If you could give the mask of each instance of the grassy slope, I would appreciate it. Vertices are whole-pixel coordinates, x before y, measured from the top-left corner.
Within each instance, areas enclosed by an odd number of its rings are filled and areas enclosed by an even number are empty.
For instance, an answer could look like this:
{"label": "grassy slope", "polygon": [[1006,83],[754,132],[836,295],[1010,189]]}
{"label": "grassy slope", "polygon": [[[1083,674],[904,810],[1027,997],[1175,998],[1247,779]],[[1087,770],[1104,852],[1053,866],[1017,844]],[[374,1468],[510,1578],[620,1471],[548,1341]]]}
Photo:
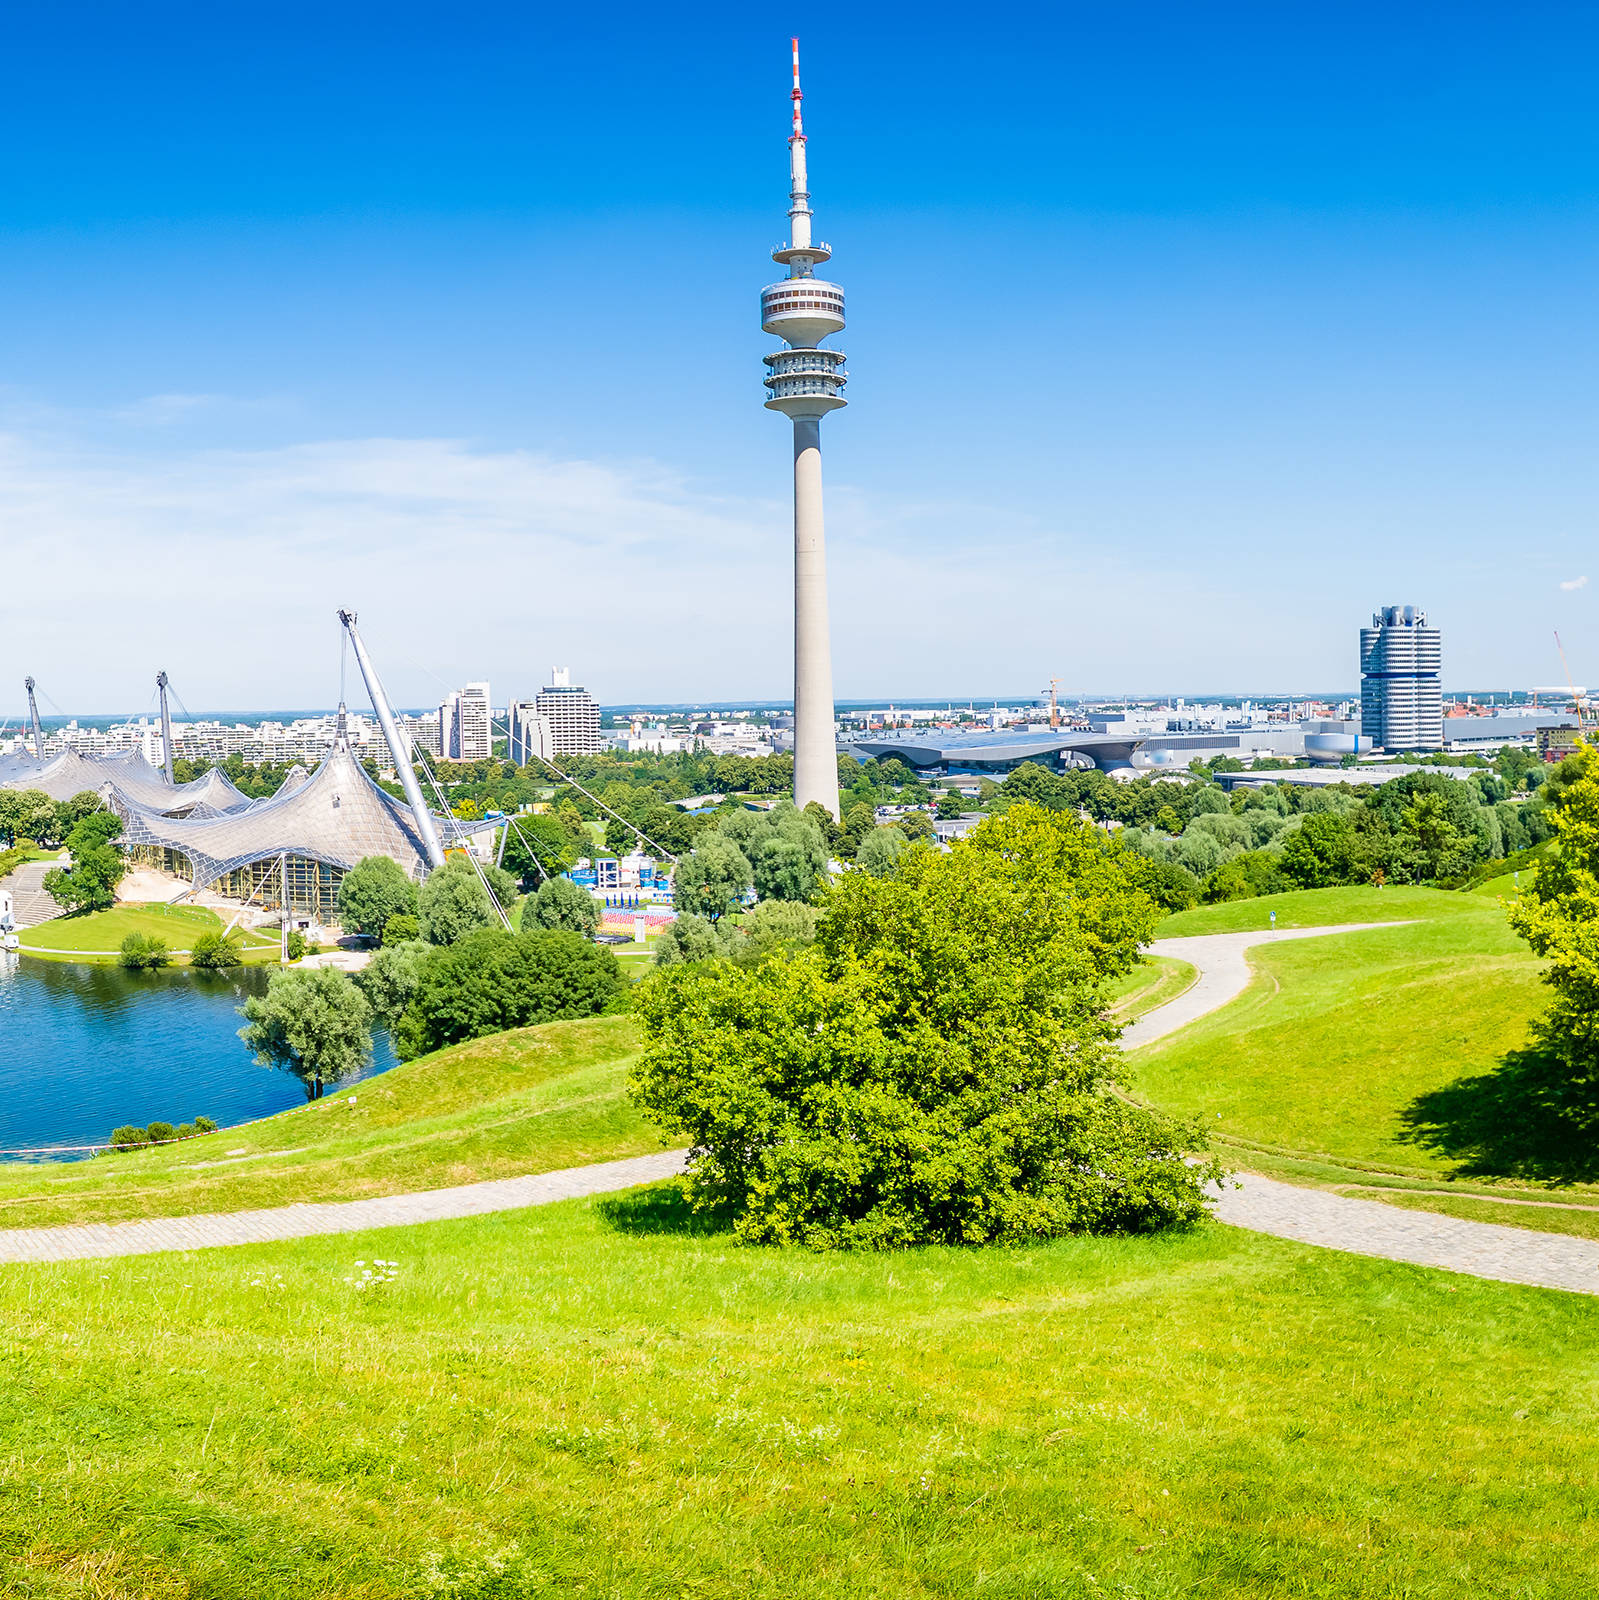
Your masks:
{"label": "grassy slope", "polygon": [[[1281,1150],[1425,1172],[1444,1173],[1449,1164],[1401,1140],[1403,1110],[1420,1094],[1492,1067],[1503,1053],[1524,1043],[1528,1021],[1542,1003],[1538,965],[1506,925],[1497,904],[1471,895],[1428,895],[1444,906],[1427,907],[1416,893],[1402,901],[1394,891],[1364,891],[1395,895],[1394,904],[1429,919],[1400,927],[1259,947],[1252,953],[1257,979],[1239,1000],[1165,1042],[1148,1047],[1136,1056],[1136,1083],[1152,1100],[1202,1119],[1223,1135]],[[1323,921],[1360,920],[1345,891],[1332,890]],[[1313,904],[1296,908],[1314,925]]]}
{"label": "grassy slope", "polygon": [[[717,1597],[846,1600],[916,1597],[1383,1597],[1560,1599],[1589,1592],[1599,1557],[1599,1459],[1592,1447],[1599,1379],[1599,1302],[1362,1260],[1222,1229],[1162,1240],[1066,1241],[1040,1248],[860,1256],[745,1250],[671,1229],[672,1210],[643,1196],[358,1236],[167,1257],[0,1269],[0,1316],[8,1331],[0,1373],[0,1589],[43,1596],[319,1597]],[[346,1281],[375,1256],[400,1262],[397,1282],[362,1294]],[[478,1577],[432,1586],[424,1574],[457,1561]],[[498,1553],[510,1568],[491,1582],[481,1560]]]}
{"label": "grassy slope", "polygon": [[1197,977],[1196,969],[1189,963],[1172,958],[1146,955],[1131,973],[1105,986],[1104,992],[1112,1013],[1120,1022],[1130,1022],[1174,998],[1190,986]]}
{"label": "grassy slope", "polygon": [[1169,916],[1159,927],[1158,938],[1268,929],[1270,915],[1275,911],[1277,928],[1296,928],[1348,923],[1370,923],[1418,918],[1443,919],[1482,912],[1482,903],[1459,893],[1406,886],[1381,888],[1361,887],[1301,891],[1197,908]]}
{"label": "grassy slope", "polygon": [[91,1161],[0,1167],[0,1228],[218,1211],[411,1191],[558,1168],[658,1149],[662,1142],[625,1101],[625,1073],[637,1045],[631,1018],[611,1017],[521,1030],[470,1042],[408,1064],[317,1102],[240,1128],[162,1148],[104,1156]]}
{"label": "grassy slope", "polygon": [[[157,904],[128,904],[105,911],[60,918],[24,931],[20,936],[23,951],[71,952],[76,956],[114,960],[124,939],[134,932],[160,939],[173,951],[190,949],[198,936],[207,932],[221,932],[226,925],[216,912],[202,907],[169,906]],[[246,954],[278,950],[279,941],[242,929],[236,931]],[[73,959],[56,955],[54,959]]]}

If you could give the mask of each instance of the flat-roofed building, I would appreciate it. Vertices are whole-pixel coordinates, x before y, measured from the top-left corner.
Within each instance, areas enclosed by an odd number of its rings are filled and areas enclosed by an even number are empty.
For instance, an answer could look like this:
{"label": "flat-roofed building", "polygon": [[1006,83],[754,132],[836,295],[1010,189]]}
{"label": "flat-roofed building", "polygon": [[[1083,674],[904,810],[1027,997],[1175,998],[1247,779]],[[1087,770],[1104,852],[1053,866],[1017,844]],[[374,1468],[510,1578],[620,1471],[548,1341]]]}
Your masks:
{"label": "flat-roofed building", "polygon": [[552,668],[551,684],[540,692],[534,702],[535,712],[548,721],[552,748],[555,753],[597,753],[604,749],[598,706],[586,689],[571,683],[569,667]]}

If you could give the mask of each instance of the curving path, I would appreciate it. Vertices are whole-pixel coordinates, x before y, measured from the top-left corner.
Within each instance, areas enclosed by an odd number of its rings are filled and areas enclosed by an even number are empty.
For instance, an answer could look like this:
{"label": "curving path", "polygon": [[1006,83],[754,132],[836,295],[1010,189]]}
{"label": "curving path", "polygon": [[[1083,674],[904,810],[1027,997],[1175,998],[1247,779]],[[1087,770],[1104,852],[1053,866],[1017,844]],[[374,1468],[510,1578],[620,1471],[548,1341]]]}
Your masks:
{"label": "curving path", "polygon": [[[537,1175],[345,1203],[316,1203],[236,1213],[32,1229],[0,1230],[0,1262],[62,1261],[284,1240],[480,1215],[619,1190],[671,1176],[682,1169],[687,1152],[679,1150]],[[1215,1215],[1231,1225],[1318,1246],[1515,1283],[1599,1294],[1599,1242],[1413,1211],[1241,1173],[1221,1186]],[[1132,1049],[1164,1037],[1239,996],[1252,978],[1246,952],[1258,944],[1397,926],[1391,922],[1158,940],[1152,951],[1193,963],[1200,976],[1182,995],[1147,1014],[1123,1033],[1123,1045]]]}

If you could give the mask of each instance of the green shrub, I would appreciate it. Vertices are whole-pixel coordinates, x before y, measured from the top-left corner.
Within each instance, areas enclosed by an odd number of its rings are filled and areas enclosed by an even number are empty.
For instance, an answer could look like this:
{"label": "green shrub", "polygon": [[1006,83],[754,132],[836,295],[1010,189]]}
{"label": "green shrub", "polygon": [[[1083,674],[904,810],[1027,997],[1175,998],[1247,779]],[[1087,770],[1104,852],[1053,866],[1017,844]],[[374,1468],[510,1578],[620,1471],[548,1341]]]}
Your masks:
{"label": "green shrub", "polygon": [[120,966],[130,970],[150,970],[166,966],[171,961],[170,953],[164,941],[156,937],[135,932],[130,934],[122,941],[119,954]]}
{"label": "green shrub", "polygon": [[152,1143],[168,1141],[175,1137],[176,1131],[171,1123],[161,1121],[151,1122],[148,1128],[148,1137]]}
{"label": "green shrub", "polygon": [[197,1133],[202,1134],[216,1131],[218,1125],[211,1119],[204,1116],[195,1116],[193,1125]]}
{"label": "green shrub", "polygon": [[200,935],[195,939],[191,953],[191,963],[194,967],[212,970],[223,970],[235,968],[241,965],[242,959],[238,944],[233,937],[217,932],[208,932]]}
{"label": "green shrub", "polygon": [[179,1124],[175,1132],[175,1137],[179,1139],[186,1139],[194,1136],[197,1131],[192,1123]]}
{"label": "green shrub", "polygon": [[404,1059],[477,1036],[551,1021],[601,1014],[614,1005],[626,987],[616,958],[609,949],[568,930],[532,930],[516,936],[495,928],[470,932],[452,946],[435,949],[423,962],[412,998],[398,1029],[397,1049]]}
{"label": "green shrub", "polygon": [[414,915],[402,913],[392,916],[384,925],[382,933],[382,944],[386,949],[420,940],[420,926],[418,918]]}
{"label": "green shrub", "polygon": [[890,877],[851,871],[825,891],[815,946],[749,967],[723,961],[680,962],[660,969],[641,987],[645,1049],[629,1083],[633,1099],[654,1121],[695,1145],[686,1190],[695,1209],[728,1212],[741,1241],[826,1248],[1017,1242],[1078,1232],[1136,1232],[1192,1223],[1206,1213],[1206,1184],[1221,1174],[1215,1163],[1187,1164],[1204,1135],[1130,1103],[1113,1092],[1124,1063],[1104,1014],[1103,984],[1130,970],[1160,917],[1136,854],[1074,815],[1019,801],[948,851],[905,850]]}
{"label": "green shrub", "polygon": [[146,1128],[130,1125],[126,1125],[114,1129],[111,1136],[111,1143],[114,1149],[132,1148],[150,1143],[150,1137]]}
{"label": "green shrub", "polygon": [[288,960],[292,963],[300,960],[308,951],[308,942],[302,932],[291,929],[287,935],[286,944]]}

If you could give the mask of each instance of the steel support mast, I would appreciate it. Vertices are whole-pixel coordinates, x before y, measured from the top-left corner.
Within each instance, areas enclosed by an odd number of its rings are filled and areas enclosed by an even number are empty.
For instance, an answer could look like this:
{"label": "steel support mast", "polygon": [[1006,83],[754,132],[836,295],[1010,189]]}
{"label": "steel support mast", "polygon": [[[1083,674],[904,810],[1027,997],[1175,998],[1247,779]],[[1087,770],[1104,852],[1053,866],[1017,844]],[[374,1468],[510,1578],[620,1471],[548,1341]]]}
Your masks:
{"label": "steel support mast", "polygon": [[25,679],[34,748],[35,759],[43,762],[43,744],[41,727],[36,698],[36,680],[29,675]]}
{"label": "steel support mast", "polygon": [[168,674],[163,670],[158,672],[156,682],[158,687],[164,759],[164,773],[169,786],[174,785],[173,764],[173,741],[168,694],[169,682]]}
{"label": "steel support mast", "polygon": [[414,772],[411,755],[401,740],[391,707],[359,634],[354,613],[340,609],[338,616],[350,639],[373,709],[382,729],[431,868],[443,867],[445,857],[432,815],[425,802]]}

